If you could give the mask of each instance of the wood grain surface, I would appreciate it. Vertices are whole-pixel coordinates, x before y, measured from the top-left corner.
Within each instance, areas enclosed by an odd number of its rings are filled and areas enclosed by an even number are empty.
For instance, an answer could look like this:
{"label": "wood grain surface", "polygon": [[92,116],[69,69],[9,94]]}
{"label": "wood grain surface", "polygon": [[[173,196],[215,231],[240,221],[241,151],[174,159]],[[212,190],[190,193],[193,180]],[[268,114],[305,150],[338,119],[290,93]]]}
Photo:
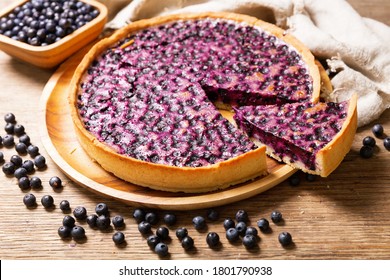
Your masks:
{"label": "wood grain surface", "polygon": [[[246,199],[214,208],[221,214],[218,221],[207,221],[208,228],[199,232],[192,225],[192,218],[197,215],[206,216],[207,209],[180,211],[174,211],[177,217],[177,225],[170,227],[169,256],[165,259],[356,259],[390,259],[390,221],[387,217],[390,210],[390,152],[385,149],[380,138],[373,158],[364,159],[359,156],[362,138],[371,134],[372,123],[359,129],[350,152],[336,171],[327,178],[318,178],[313,182],[306,181],[303,177],[299,186],[291,187],[287,180],[262,193]],[[17,179],[0,174],[0,259],[160,259],[146,244],[146,238],[138,232],[137,223],[131,218],[134,207],[91,191],[76,184],[66,176],[49,156],[43,145],[39,130],[40,103],[43,89],[56,70],[43,70],[13,59],[0,51],[0,117],[9,112],[14,112],[18,122],[24,126],[33,143],[40,147],[40,152],[47,158],[47,169],[34,172],[34,176],[39,176],[43,183],[43,189],[23,191],[17,186]],[[115,246],[112,239],[114,228],[104,231],[90,228],[83,220],[76,223],[85,227],[87,238],[81,242],[60,239],[56,233],[65,214],[59,209],[58,204],[63,199],[68,199],[73,210],[76,206],[85,206],[89,213],[93,213],[97,203],[104,202],[108,204],[111,216],[122,215],[125,219],[126,226],[121,230],[125,233],[127,242],[124,246]],[[283,213],[284,221],[278,225],[271,223],[272,231],[266,234],[261,233],[257,249],[246,250],[241,243],[230,243],[226,240],[222,223],[225,217],[233,217],[239,209],[244,209],[248,212],[251,225],[256,226],[256,221],[263,217],[270,219],[271,212],[277,209]],[[364,1],[348,0],[361,15],[380,20],[389,25],[390,2],[386,0]],[[177,227],[187,227],[195,242],[195,248],[187,252],[183,249],[174,232]],[[208,231],[218,232],[221,238],[221,245],[215,249],[209,249],[205,240]],[[287,248],[281,247],[277,240],[278,234],[283,231],[288,231],[293,235],[294,244]],[[23,196],[30,191],[37,196],[38,204],[35,209],[28,209],[22,204]],[[55,197],[55,209],[45,210],[40,203],[40,198],[47,193]],[[377,122],[383,124],[386,132],[390,135],[390,112],[388,109]],[[48,181],[53,176],[59,176],[63,182],[63,188],[55,190],[50,187]],[[0,150],[7,160],[16,153],[14,149],[1,146]],[[161,220],[167,210],[149,209],[157,212]],[[0,8],[13,1],[2,0],[0,4]],[[63,130],[60,123],[56,129]],[[4,136],[5,132],[1,130],[0,135]],[[0,123],[6,124],[1,118]]]}

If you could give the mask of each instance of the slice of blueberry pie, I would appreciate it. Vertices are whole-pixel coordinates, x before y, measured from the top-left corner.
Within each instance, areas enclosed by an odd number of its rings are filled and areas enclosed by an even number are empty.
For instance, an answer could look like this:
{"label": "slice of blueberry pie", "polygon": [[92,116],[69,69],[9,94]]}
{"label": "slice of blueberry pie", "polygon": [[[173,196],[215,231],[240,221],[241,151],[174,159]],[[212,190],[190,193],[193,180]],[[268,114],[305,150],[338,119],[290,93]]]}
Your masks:
{"label": "slice of blueberry pie", "polygon": [[267,146],[267,154],[275,158],[302,170],[308,173],[320,175],[324,177],[328,176],[341,162],[350,149],[356,130],[357,123],[356,102],[356,96],[353,96],[350,100],[339,103],[324,103],[320,102],[316,103],[307,102],[295,103],[288,103],[281,105],[245,106],[235,109],[236,113],[234,117],[239,127],[246,131],[248,135],[254,138]]}

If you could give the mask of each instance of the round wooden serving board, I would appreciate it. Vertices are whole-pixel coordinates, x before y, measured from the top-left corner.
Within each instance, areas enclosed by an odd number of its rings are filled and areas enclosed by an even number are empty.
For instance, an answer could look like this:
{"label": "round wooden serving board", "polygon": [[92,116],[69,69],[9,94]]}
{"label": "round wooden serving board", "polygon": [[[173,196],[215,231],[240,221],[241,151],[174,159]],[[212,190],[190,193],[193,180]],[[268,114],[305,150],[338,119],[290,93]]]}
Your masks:
{"label": "round wooden serving board", "polygon": [[153,190],[126,182],[105,171],[85,153],[79,144],[73,129],[73,125],[68,106],[67,89],[74,71],[86,51],[83,50],[72,57],[59,67],[46,84],[42,94],[40,106],[40,132],[43,144],[49,155],[62,171],[76,183],[90,190],[135,206],[139,206],[172,210],[187,210],[214,207],[234,202],[251,197],[272,188],[293,174],[295,170],[287,165],[279,163],[269,158],[267,159],[269,174],[256,180],[215,192],[196,194],[174,193]]}

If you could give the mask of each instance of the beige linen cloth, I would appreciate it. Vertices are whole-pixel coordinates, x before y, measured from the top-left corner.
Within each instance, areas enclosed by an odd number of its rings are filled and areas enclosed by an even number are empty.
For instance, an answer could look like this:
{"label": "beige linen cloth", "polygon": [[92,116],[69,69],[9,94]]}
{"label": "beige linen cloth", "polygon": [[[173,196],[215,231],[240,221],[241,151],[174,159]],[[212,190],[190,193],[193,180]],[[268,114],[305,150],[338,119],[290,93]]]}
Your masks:
{"label": "beige linen cloth", "polygon": [[319,59],[326,62],[334,90],[325,96],[326,100],[339,102],[347,99],[355,92],[358,96],[358,125],[363,126],[377,119],[384,111],[390,107],[390,27],[380,22],[367,18],[361,17],[345,0],[211,0],[126,0],[100,0],[107,5],[110,11],[119,10],[119,12],[112,16],[106,27],[110,29],[117,29],[133,21],[145,18],[176,13],[216,11],[225,11],[246,14],[274,23],[294,35],[310,48],[313,54]]}

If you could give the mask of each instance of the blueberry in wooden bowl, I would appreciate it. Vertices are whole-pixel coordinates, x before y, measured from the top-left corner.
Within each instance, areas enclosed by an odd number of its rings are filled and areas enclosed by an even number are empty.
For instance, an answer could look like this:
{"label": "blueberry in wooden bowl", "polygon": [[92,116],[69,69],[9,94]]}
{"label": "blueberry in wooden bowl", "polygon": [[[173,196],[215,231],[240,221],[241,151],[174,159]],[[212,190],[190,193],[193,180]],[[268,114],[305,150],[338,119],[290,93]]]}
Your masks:
{"label": "blueberry in wooden bowl", "polygon": [[58,65],[79,50],[97,38],[102,31],[107,20],[107,8],[102,4],[96,1],[90,0],[60,0],[56,1],[42,0],[22,0],[14,3],[0,12],[0,49],[11,56],[17,59],[42,68],[52,68]]}

